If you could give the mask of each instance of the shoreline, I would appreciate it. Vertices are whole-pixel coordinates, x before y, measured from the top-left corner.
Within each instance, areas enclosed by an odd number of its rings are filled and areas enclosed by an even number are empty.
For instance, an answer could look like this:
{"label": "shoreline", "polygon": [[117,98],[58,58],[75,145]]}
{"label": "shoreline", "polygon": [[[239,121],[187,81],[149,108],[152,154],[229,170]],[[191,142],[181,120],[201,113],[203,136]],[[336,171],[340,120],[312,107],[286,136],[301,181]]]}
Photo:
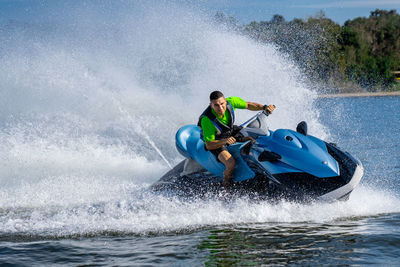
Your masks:
{"label": "shoreline", "polygon": [[318,95],[319,98],[326,98],[345,97],[372,97],[391,96],[400,96],[400,91],[395,91],[391,92],[362,92],[348,93],[328,94]]}

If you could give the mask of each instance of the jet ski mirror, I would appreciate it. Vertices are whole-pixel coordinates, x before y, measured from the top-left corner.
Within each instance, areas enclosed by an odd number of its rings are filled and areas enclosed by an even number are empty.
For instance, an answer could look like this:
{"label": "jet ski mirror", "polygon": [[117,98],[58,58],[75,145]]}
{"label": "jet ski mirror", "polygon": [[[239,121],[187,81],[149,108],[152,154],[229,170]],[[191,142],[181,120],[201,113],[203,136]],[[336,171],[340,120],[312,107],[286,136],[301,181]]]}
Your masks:
{"label": "jet ski mirror", "polygon": [[307,123],[304,121],[302,121],[297,125],[296,130],[297,132],[304,135],[305,136],[307,136]]}

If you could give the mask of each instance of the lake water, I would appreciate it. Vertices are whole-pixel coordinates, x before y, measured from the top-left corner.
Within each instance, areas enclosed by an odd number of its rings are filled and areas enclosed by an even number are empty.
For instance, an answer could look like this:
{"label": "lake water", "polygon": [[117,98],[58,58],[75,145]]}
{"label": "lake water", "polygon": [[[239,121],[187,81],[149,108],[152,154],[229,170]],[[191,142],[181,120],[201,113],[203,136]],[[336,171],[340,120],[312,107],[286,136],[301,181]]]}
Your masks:
{"label": "lake water", "polygon": [[[319,120],[330,130],[329,140],[334,141],[362,161],[366,174],[347,202],[300,204],[282,201],[272,204],[267,202],[253,203],[241,198],[228,203],[202,200],[188,202],[156,196],[147,191],[145,183],[139,186],[126,183],[124,190],[118,191],[121,196],[110,197],[107,201],[91,201],[73,205],[49,202],[43,196],[41,204],[31,203],[26,200],[14,200],[15,204],[3,202],[0,208],[0,264],[21,265],[83,265],[106,266],[112,265],[163,266],[234,266],[270,264],[277,265],[363,265],[367,264],[386,265],[399,265],[400,243],[400,147],[398,141],[400,137],[400,97],[361,97],[357,98],[342,98],[318,99],[314,105],[320,112]],[[3,198],[13,199],[2,190]]]}

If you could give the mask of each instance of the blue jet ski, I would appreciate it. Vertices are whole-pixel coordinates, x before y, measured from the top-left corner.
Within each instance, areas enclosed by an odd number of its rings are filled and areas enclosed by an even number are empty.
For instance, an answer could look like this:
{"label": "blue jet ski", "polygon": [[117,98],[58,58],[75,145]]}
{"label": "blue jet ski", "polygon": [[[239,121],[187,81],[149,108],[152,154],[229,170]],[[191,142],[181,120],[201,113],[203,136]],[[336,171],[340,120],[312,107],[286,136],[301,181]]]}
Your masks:
{"label": "blue jet ski", "polygon": [[[256,142],[236,143],[227,147],[229,152],[233,155],[236,161],[232,190],[237,194],[264,199],[285,199],[298,201],[317,200],[331,201],[348,199],[350,194],[360,181],[363,175],[363,168],[361,162],[332,143],[326,142],[307,134],[307,124],[303,122],[299,123],[295,131],[287,129],[269,130],[267,124],[268,113],[264,111],[259,113],[247,122],[241,125],[240,137],[252,136]],[[223,190],[222,183],[222,176],[225,166],[216,160],[215,156],[207,150],[201,137],[199,127],[195,125],[186,125],[179,129],[176,135],[176,149],[186,158],[167,173],[157,182],[152,186],[152,190],[166,192],[181,196],[198,197],[210,196],[210,193],[217,193]]]}

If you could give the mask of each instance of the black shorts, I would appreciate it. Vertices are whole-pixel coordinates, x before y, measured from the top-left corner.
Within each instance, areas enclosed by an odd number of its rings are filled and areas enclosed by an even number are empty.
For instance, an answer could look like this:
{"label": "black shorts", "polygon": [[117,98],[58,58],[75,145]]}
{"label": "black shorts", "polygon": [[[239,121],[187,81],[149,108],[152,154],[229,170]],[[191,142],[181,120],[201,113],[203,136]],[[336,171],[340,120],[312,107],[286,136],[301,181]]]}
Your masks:
{"label": "black shorts", "polygon": [[223,151],[227,151],[228,150],[226,146],[225,145],[217,149],[209,150],[216,158],[219,163],[221,161],[218,159],[218,155]]}
{"label": "black shorts", "polygon": [[[226,145],[223,146],[217,149],[209,150],[212,154],[214,154],[218,162],[220,162],[219,158],[218,160],[218,155],[223,151],[228,151]],[[240,131],[243,127],[235,125],[233,127],[233,133],[232,131],[231,136],[237,138],[241,138],[237,136]],[[242,142],[238,139],[237,140],[238,142]]]}

